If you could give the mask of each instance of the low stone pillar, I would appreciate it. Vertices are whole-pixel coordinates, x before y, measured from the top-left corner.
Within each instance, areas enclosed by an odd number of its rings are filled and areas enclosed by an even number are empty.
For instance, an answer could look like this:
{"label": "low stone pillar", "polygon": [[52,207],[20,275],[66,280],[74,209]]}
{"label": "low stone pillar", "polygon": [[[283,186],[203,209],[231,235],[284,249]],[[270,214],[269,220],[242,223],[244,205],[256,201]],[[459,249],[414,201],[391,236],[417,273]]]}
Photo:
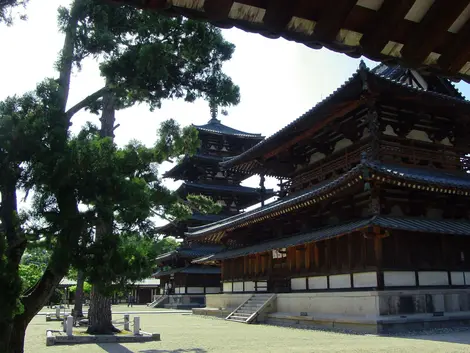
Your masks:
{"label": "low stone pillar", "polygon": [[59,320],[60,317],[60,305],[56,307],[56,316]]}
{"label": "low stone pillar", "polygon": [[140,317],[134,317],[134,321],[133,334],[135,335],[139,335],[140,331]]}
{"label": "low stone pillar", "polygon": [[130,331],[130,323],[129,314],[125,314],[124,317],[124,330],[129,331]]}
{"label": "low stone pillar", "polygon": [[68,315],[66,322],[66,332],[67,336],[72,336],[73,334],[73,316]]}

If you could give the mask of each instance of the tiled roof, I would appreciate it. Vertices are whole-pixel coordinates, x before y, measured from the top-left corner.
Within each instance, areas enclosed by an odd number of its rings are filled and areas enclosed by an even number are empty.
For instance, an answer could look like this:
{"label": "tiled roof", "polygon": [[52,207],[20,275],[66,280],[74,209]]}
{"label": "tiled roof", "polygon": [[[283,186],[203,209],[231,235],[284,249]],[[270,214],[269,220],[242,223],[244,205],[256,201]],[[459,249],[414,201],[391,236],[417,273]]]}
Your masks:
{"label": "tiled roof", "polygon": [[194,212],[191,217],[187,220],[174,223],[168,223],[162,226],[157,228],[157,234],[166,234],[172,231],[176,231],[178,227],[187,227],[186,224],[189,221],[196,221],[204,223],[209,223],[216,222],[227,217],[219,214],[202,214]]}
{"label": "tiled roof", "polygon": [[212,118],[207,124],[203,125],[193,125],[197,130],[204,131],[210,133],[225,135],[231,135],[241,137],[249,138],[253,138],[261,140],[264,138],[261,134],[256,134],[244,132],[227,126],[222,124],[218,119]]}
{"label": "tiled roof", "polygon": [[363,164],[378,172],[405,180],[417,182],[423,182],[437,186],[446,187],[453,187],[461,189],[470,189],[470,174],[463,172],[454,172],[454,173],[442,170],[434,169],[416,168],[412,168],[401,165],[397,165],[375,162],[366,162]]}
{"label": "tiled roof", "polygon": [[173,251],[159,255],[156,259],[157,263],[174,258],[180,257],[185,258],[194,258],[219,252],[222,248],[221,246],[213,245],[200,245],[198,244],[193,247],[190,247],[183,245]]}
{"label": "tiled roof", "polygon": [[177,273],[192,274],[212,274],[216,275],[221,273],[220,268],[218,267],[209,266],[205,266],[189,265],[191,266],[162,271],[158,271],[152,275],[152,276],[156,278],[160,277]]}
{"label": "tiled roof", "polygon": [[233,229],[256,219],[262,219],[267,216],[278,213],[284,213],[284,210],[298,206],[304,207],[311,204],[311,200],[326,195],[332,195],[341,190],[341,188],[349,187],[358,181],[358,178],[362,178],[363,169],[368,168],[380,174],[392,177],[397,180],[411,181],[417,183],[421,183],[433,186],[440,187],[465,189],[470,189],[470,175],[463,172],[459,173],[451,173],[435,169],[425,169],[391,165],[378,162],[363,161],[348,172],[339,177],[317,185],[312,188],[279,200],[260,208],[220,220],[220,221],[205,225],[196,227],[188,227],[188,232],[185,234],[191,237],[198,237],[222,231],[226,229]]}
{"label": "tiled roof", "polygon": [[247,247],[223,251],[219,253],[199,258],[193,261],[193,263],[201,263],[244,256],[268,251],[276,249],[285,248],[322,240],[346,234],[366,228],[370,226],[379,226],[386,229],[419,232],[440,233],[445,234],[470,236],[470,221],[466,220],[435,220],[379,216],[368,219],[352,221],[344,224],[325,227],[301,234],[286,238],[277,239]]}
{"label": "tiled roof", "polygon": [[[198,190],[227,192],[237,194],[254,194],[259,195],[259,189],[257,188],[248,187],[236,185],[230,185],[220,184],[222,185],[214,184],[204,184],[187,182],[183,182],[179,189],[184,190],[182,189],[191,190]],[[270,195],[274,194],[273,188],[265,190],[266,195]]]}
{"label": "tiled roof", "polygon": [[311,127],[316,123],[324,119],[323,110],[334,102],[347,100],[358,99],[364,89],[363,82],[368,77],[375,78],[378,82],[387,83],[400,88],[413,92],[418,92],[422,94],[442,100],[448,100],[460,104],[470,105],[469,101],[465,100],[460,96],[454,96],[432,91],[427,91],[421,88],[410,85],[405,82],[401,82],[394,79],[392,75],[378,73],[366,67],[365,63],[361,61],[358,69],[354,74],[332,93],[301,116],[290,123],[279,131],[268,137],[256,145],[239,155],[225,160],[220,163],[223,168],[230,168],[252,161],[277,147],[282,141],[291,139],[298,136],[300,132]]}
{"label": "tiled roof", "polygon": [[224,219],[223,220],[206,225],[197,227],[188,227],[187,235],[192,236],[198,236],[216,231],[219,227],[225,229],[240,224],[254,218],[258,218],[263,216],[297,204],[303,201],[308,200],[317,195],[330,191],[351,178],[360,174],[360,166],[357,166],[347,173],[340,177],[322,184],[316,186],[306,191],[283,198],[269,204],[263,207],[259,208]]}
{"label": "tiled roof", "polygon": [[192,156],[186,156],[177,164],[172,168],[163,174],[163,177],[168,178],[177,178],[178,174],[182,172],[189,167],[193,162],[202,161],[207,163],[216,165],[218,168],[218,163],[223,162],[223,158],[219,156],[215,156],[204,154],[198,153]]}

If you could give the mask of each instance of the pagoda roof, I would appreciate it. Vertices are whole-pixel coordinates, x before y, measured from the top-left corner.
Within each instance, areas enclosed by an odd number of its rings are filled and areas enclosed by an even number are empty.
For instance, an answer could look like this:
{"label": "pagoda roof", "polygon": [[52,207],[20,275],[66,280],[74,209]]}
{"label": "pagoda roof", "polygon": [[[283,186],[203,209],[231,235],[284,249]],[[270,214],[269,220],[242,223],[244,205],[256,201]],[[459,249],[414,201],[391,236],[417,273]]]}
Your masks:
{"label": "pagoda roof", "polygon": [[169,252],[159,255],[156,259],[157,262],[161,262],[175,258],[181,257],[182,258],[187,258],[191,259],[219,252],[222,248],[221,246],[213,245],[196,245],[198,246],[191,247],[185,246],[181,246],[173,251]]}
{"label": "pagoda roof", "polygon": [[207,124],[201,125],[193,125],[193,127],[200,131],[201,131],[213,134],[222,135],[227,135],[245,138],[261,140],[265,137],[260,134],[249,133],[238,130],[227,126],[222,124],[220,120],[213,117]]}
{"label": "pagoda roof", "polygon": [[187,236],[194,238],[204,238],[212,242],[219,242],[225,230],[229,231],[255,223],[317,203],[329,198],[342,191],[364,181],[364,175],[370,174],[371,179],[376,179],[406,188],[411,188],[426,191],[457,194],[469,196],[470,186],[470,175],[464,172],[451,173],[446,171],[433,169],[415,168],[395,165],[372,161],[363,160],[363,161],[341,176],[316,185],[311,188],[278,200],[265,206],[206,225],[195,227],[188,227]]}
{"label": "pagoda roof", "polygon": [[292,0],[283,2],[246,0],[242,1],[203,0],[191,1],[152,1],[130,0],[107,0],[114,3],[130,5],[159,12],[171,16],[182,15],[192,19],[207,21],[219,27],[226,28],[236,27],[245,31],[260,34],[268,38],[282,38],[304,44],[313,49],[324,48],[356,58],[364,55],[372,60],[399,63],[459,79],[470,81],[470,73],[467,53],[469,21],[467,1],[382,1],[378,0],[338,1],[325,0],[309,1]]}
{"label": "pagoda roof", "polygon": [[[366,90],[380,87],[383,91],[393,87],[400,90],[413,97],[426,96],[433,100],[448,104],[452,107],[460,104],[470,114],[470,102],[464,99],[456,89],[449,89],[446,93],[430,90],[408,83],[396,78],[401,76],[397,74],[398,68],[383,70],[384,65],[380,65],[374,69],[368,69],[363,61],[355,73],[336,90],[301,116],[280,130],[244,152],[232,158],[227,158],[220,163],[223,168],[230,169],[249,174],[253,174],[256,169],[264,158],[273,156],[285,146],[289,147],[307,137],[306,133],[311,134],[322,127],[321,123],[331,114],[331,110],[349,101],[351,107],[358,107],[361,103],[360,97]],[[453,86],[447,80],[439,79],[447,85]]]}
{"label": "pagoda roof", "polygon": [[[234,194],[238,194],[259,195],[260,192],[258,188],[249,187],[237,185],[213,184],[203,184],[199,183],[183,182],[177,191],[180,192],[184,191],[191,192],[211,191],[218,192],[224,192]],[[265,195],[274,195],[273,189],[265,189]]]}
{"label": "pagoda roof", "polygon": [[205,154],[197,153],[192,156],[186,156],[177,164],[172,168],[163,174],[163,178],[169,178],[178,179],[180,173],[184,171],[191,163],[196,162],[200,162],[213,164],[217,166],[223,159],[223,157],[209,155]]}
{"label": "pagoda roof", "polygon": [[218,221],[226,217],[226,216],[218,214],[202,214],[198,212],[194,212],[189,219],[183,221],[179,221],[174,223],[170,222],[162,226],[157,228],[157,234],[169,234],[176,231],[180,227],[184,227],[186,228],[185,224],[192,222],[209,223]]}
{"label": "pagoda roof", "polygon": [[179,268],[172,269],[163,271],[158,271],[152,275],[152,276],[156,278],[164,276],[178,273],[189,274],[210,274],[217,275],[221,273],[221,271],[219,267],[210,266],[206,266],[190,265],[190,266]]}
{"label": "pagoda roof", "polygon": [[433,220],[418,218],[405,218],[381,216],[375,216],[367,219],[357,220],[341,224],[327,226],[309,232],[296,235],[286,238],[276,239],[251,246],[223,251],[193,260],[193,263],[201,263],[240,257],[273,250],[295,246],[336,237],[373,226],[378,226],[386,229],[455,235],[470,236],[470,221],[466,220]]}

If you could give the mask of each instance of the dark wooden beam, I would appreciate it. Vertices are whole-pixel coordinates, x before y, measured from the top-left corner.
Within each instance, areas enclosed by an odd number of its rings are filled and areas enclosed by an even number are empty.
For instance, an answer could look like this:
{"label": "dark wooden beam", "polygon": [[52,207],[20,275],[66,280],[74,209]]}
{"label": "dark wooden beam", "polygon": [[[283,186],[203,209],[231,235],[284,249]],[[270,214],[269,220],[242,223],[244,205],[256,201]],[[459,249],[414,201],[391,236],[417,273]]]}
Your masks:
{"label": "dark wooden beam", "polygon": [[360,42],[366,54],[375,55],[381,52],[384,47],[388,42],[396,29],[414,3],[414,0],[385,0],[370,23],[370,27],[366,33],[365,32]]}
{"label": "dark wooden beam", "polygon": [[314,33],[317,38],[321,40],[328,41],[334,41],[339,31],[343,26],[346,19],[357,2],[357,0],[337,0],[333,1],[329,0],[323,0],[327,3],[321,14],[320,20],[318,22],[315,27]]}
{"label": "dark wooden beam", "polygon": [[443,51],[440,56],[438,60],[438,64],[442,69],[447,70],[454,74],[458,73],[460,69],[464,66],[466,62],[470,60],[470,22],[468,19],[465,24],[455,36],[447,43],[449,43]]}
{"label": "dark wooden beam", "polygon": [[233,0],[205,0],[203,5],[204,11],[209,19],[213,21],[217,21],[226,20],[228,16],[232,6],[234,2]]}
{"label": "dark wooden beam", "polygon": [[287,1],[283,0],[269,0],[266,5],[266,11],[263,20],[264,24],[271,30],[275,32],[281,32],[285,30],[287,25],[291,19],[294,14],[298,0],[291,0]]}
{"label": "dark wooden beam", "polygon": [[404,59],[411,65],[419,66],[436,47],[441,38],[446,34],[448,29],[453,23],[469,3],[469,0],[454,0],[450,6],[448,0],[436,0],[432,5],[419,24],[414,33],[411,33],[401,52]]}

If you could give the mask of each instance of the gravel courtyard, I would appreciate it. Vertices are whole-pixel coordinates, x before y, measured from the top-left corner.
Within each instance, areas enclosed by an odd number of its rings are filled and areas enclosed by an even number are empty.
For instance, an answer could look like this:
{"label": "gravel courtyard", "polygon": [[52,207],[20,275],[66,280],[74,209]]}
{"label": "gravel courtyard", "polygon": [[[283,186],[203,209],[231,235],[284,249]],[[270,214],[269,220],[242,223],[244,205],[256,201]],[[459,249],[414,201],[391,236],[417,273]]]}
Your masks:
{"label": "gravel courtyard", "polygon": [[[56,353],[61,352],[114,353],[184,353],[227,352],[361,352],[409,352],[420,353],[437,352],[441,353],[456,352],[470,352],[470,330],[433,334],[429,333],[403,337],[379,337],[371,335],[352,335],[320,331],[293,329],[262,325],[245,325],[212,318],[207,318],[185,314],[173,314],[160,312],[158,313],[139,314],[142,322],[141,326],[144,331],[160,333],[162,338],[161,342],[142,343],[89,345],[45,347],[45,331],[49,328],[58,329],[60,325],[56,322],[46,322],[44,316],[37,316],[28,328],[26,340],[26,353]],[[134,311],[147,311],[142,307],[134,307]],[[115,313],[118,308],[112,308]]]}

